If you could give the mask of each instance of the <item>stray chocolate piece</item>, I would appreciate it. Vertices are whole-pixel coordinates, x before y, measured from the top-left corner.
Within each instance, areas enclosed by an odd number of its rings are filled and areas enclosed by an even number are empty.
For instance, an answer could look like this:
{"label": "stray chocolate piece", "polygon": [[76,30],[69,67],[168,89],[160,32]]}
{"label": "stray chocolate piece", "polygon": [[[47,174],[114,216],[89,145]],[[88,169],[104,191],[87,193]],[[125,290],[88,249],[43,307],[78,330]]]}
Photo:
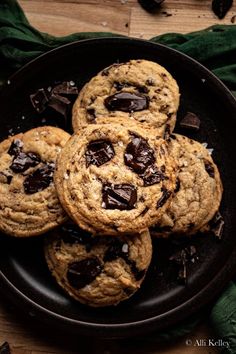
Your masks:
{"label": "stray chocolate piece", "polygon": [[56,85],[52,90],[52,94],[53,93],[56,95],[68,97],[69,99],[72,98],[72,99],[77,97],[79,92],[77,87],[75,86],[74,82],[70,81],[65,81],[60,84]]}
{"label": "stray chocolate piece", "polygon": [[126,92],[119,92],[115,94],[106,98],[104,103],[105,103],[106,108],[111,111],[116,111],[131,112],[140,111],[148,108],[149,106],[149,100],[147,96],[141,94],[135,93],[137,94]]}
{"label": "stray chocolate piece", "polygon": [[34,93],[30,95],[30,99],[33,106],[36,110],[38,113],[42,113],[46,108],[50,98],[51,94],[47,89],[42,88],[40,89],[39,89]]}
{"label": "stray chocolate piece", "polygon": [[194,245],[189,245],[183,249],[178,251],[172,255],[169,259],[172,262],[178,267],[178,276],[177,280],[182,284],[186,284],[187,282],[187,275],[188,277],[187,267],[190,262],[193,263],[197,260],[198,260],[197,251]]}
{"label": "stray chocolate piece", "polygon": [[86,162],[86,167],[87,167],[92,164],[98,166],[98,167],[109,161],[114,157],[115,153],[112,143],[109,141],[101,140],[97,140],[89,143],[85,154]]}
{"label": "stray chocolate piece", "polygon": [[139,4],[147,11],[149,12],[153,12],[159,9],[161,4],[162,4],[164,0],[138,0]]}
{"label": "stray chocolate piece", "polygon": [[207,172],[210,177],[214,178],[215,172],[214,167],[211,162],[206,159],[203,159],[205,167],[206,172]]}
{"label": "stray chocolate piece", "polygon": [[223,19],[231,7],[233,3],[233,0],[213,0],[212,3],[212,9],[215,14],[219,19]]}
{"label": "stray chocolate piece", "polygon": [[0,354],[11,354],[11,352],[10,347],[8,342],[4,342],[0,347]]}
{"label": "stray chocolate piece", "polygon": [[59,113],[66,119],[68,115],[69,111],[71,107],[71,102],[68,98],[52,93],[52,94],[49,101],[48,102],[48,106],[50,107]]}
{"label": "stray chocolate piece", "polygon": [[68,268],[67,275],[68,282],[69,282],[71,286],[77,289],[80,289],[89,284],[102,272],[103,267],[100,261],[97,257],[92,257],[80,261],[71,263]]}
{"label": "stray chocolate piece", "polygon": [[53,176],[55,167],[55,163],[48,163],[36,170],[31,174],[27,176],[23,184],[25,193],[28,194],[33,194],[37,192],[39,192],[45,189],[50,185],[53,180]]}
{"label": "stray chocolate piece", "polygon": [[124,160],[126,165],[132,170],[138,174],[142,173],[146,170],[148,166],[152,165],[155,161],[154,151],[150,146],[147,141],[143,138],[134,134],[133,133],[131,142],[127,145],[124,156]]}
{"label": "stray chocolate piece", "polygon": [[198,131],[200,127],[200,123],[201,123],[199,118],[196,114],[191,112],[187,112],[187,113],[184,117],[180,122],[180,126],[183,128],[190,130]]}
{"label": "stray chocolate piece", "polygon": [[12,156],[17,156],[21,151],[23,146],[23,142],[19,139],[15,139],[12,143],[8,151],[8,154]]}
{"label": "stray chocolate piece", "polygon": [[224,225],[225,223],[222,216],[219,211],[215,214],[215,215],[213,219],[209,222],[210,230],[214,235],[216,237],[219,239],[221,239],[223,234]]}
{"label": "stray chocolate piece", "polygon": [[133,209],[135,204],[137,200],[137,190],[133,185],[129,184],[120,184],[116,185],[108,183],[107,183],[103,185],[102,192],[103,201],[102,206],[106,209],[110,209],[129,210]]}

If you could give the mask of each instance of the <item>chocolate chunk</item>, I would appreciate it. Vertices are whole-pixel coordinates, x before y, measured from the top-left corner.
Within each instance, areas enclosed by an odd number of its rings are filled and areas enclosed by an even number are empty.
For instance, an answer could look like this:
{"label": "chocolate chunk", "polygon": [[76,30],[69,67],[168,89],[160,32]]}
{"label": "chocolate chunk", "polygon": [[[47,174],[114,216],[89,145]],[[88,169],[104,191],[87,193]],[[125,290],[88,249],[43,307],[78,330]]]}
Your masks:
{"label": "chocolate chunk", "polygon": [[40,89],[39,89],[34,93],[30,95],[30,99],[33,106],[36,110],[38,113],[42,113],[46,108],[50,98],[51,94],[47,89],[42,88]]}
{"label": "chocolate chunk", "polygon": [[182,119],[180,122],[180,126],[183,128],[190,130],[198,131],[200,127],[200,123],[201,123],[199,118],[196,114],[191,112],[187,112],[187,113]]}
{"label": "chocolate chunk", "polygon": [[94,108],[88,108],[87,111],[87,117],[90,122],[94,122],[96,119],[96,113]]}
{"label": "chocolate chunk", "polygon": [[23,143],[20,139],[15,139],[11,144],[11,145],[7,153],[12,156],[16,156],[22,151]]}
{"label": "chocolate chunk", "polygon": [[233,3],[233,0],[213,0],[212,3],[212,9],[215,14],[219,19],[223,19],[231,7]]}
{"label": "chocolate chunk", "polygon": [[0,182],[2,183],[6,183],[10,185],[12,180],[13,176],[11,175],[6,171],[2,172],[0,172]]}
{"label": "chocolate chunk", "polygon": [[77,98],[79,91],[75,84],[70,81],[65,81],[57,85],[52,89],[52,93],[53,93],[56,95],[68,97],[69,99],[73,99]]}
{"label": "chocolate chunk", "polygon": [[176,186],[174,192],[175,193],[177,193],[180,189],[180,180],[177,176],[176,182]]}
{"label": "chocolate chunk", "polygon": [[139,175],[143,180],[144,182],[144,186],[148,186],[152,185],[157,184],[166,179],[166,177],[161,170],[157,170],[159,169],[154,165],[150,165],[152,166],[148,166],[144,173]]}
{"label": "chocolate chunk", "polygon": [[101,262],[100,261],[97,257],[92,257],[80,261],[74,262],[69,264],[67,274],[67,278],[70,285],[76,289],[80,289],[84,287],[94,281],[98,275],[102,272],[103,267]]}
{"label": "chocolate chunk", "polygon": [[147,11],[150,12],[154,12],[159,9],[161,4],[162,4],[164,0],[138,0],[139,4]]}
{"label": "chocolate chunk", "polygon": [[118,66],[122,65],[122,63],[117,63],[113,64],[106,68],[102,70],[101,75],[104,76],[108,76],[109,74],[110,69],[114,67],[120,67]]}
{"label": "chocolate chunk", "polygon": [[48,106],[50,107],[63,116],[65,120],[67,119],[71,108],[71,102],[68,98],[52,93],[52,94],[49,101],[48,102]]}
{"label": "chocolate chunk", "polygon": [[122,258],[126,260],[127,256],[128,256],[129,248],[128,244],[115,239],[114,238],[106,251],[104,255],[104,260],[105,262],[109,262],[117,259],[118,258]]}
{"label": "chocolate chunk", "polygon": [[0,354],[11,354],[11,352],[10,347],[8,342],[4,342],[0,347]]}
{"label": "chocolate chunk", "polygon": [[145,207],[141,213],[140,212],[139,216],[143,216],[148,212],[149,208],[150,207]]}
{"label": "chocolate chunk", "polygon": [[27,153],[21,152],[19,152],[19,154],[15,156],[10,167],[11,170],[16,173],[20,173],[25,171],[29,168],[31,167],[35,167],[37,165],[41,162],[41,159],[39,155],[31,152]]}
{"label": "chocolate chunk", "polygon": [[134,134],[133,134],[131,142],[127,145],[125,152],[124,157],[125,164],[129,167],[135,172],[139,174],[144,172],[147,168],[148,166],[152,165],[155,161],[154,151],[150,146],[147,141],[143,138]]}
{"label": "chocolate chunk", "polygon": [[193,245],[187,245],[186,247],[180,250],[179,250],[170,257],[169,260],[174,263],[177,267],[178,273],[178,279],[182,284],[186,284],[188,272],[187,271],[189,263],[193,263],[198,259],[196,247]]}
{"label": "chocolate chunk", "polygon": [[115,94],[106,98],[104,103],[105,103],[106,108],[111,111],[116,111],[131,112],[140,111],[148,108],[149,106],[149,101],[147,96],[141,94],[135,93],[137,94],[126,92],[119,92]]}
{"label": "chocolate chunk", "polygon": [[214,178],[215,174],[214,167],[211,162],[206,159],[202,159],[204,160],[205,169],[207,173],[208,173],[210,177]]}
{"label": "chocolate chunk", "polygon": [[158,209],[158,208],[162,207],[169,198],[170,197],[172,193],[169,191],[164,187],[163,186],[162,191],[163,192],[161,198],[158,200],[156,208]]}
{"label": "chocolate chunk", "polygon": [[98,166],[98,167],[109,161],[114,157],[115,153],[112,143],[110,141],[102,140],[97,140],[89,143],[85,154],[86,162],[86,167],[87,167],[92,164]]}
{"label": "chocolate chunk", "polygon": [[102,206],[106,209],[110,209],[129,210],[133,209],[135,204],[137,200],[137,191],[135,187],[133,185],[129,184],[119,184],[115,185],[113,184],[107,183],[103,185],[102,192],[103,203]]}
{"label": "chocolate chunk", "polygon": [[64,243],[71,245],[76,244],[80,244],[85,246],[87,252],[90,252],[92,248],[96,243],[98,239],[98,237],[94,237],[89,233],[79,228],[77,225],[73,224],[66,224],[61,227],[62,235],[62,239]]}
{"label": "chocolate chunk", "polygon": [[214,235],[216,237],[219,239],[221,239],[223,235],[223,231],[225,222],[224,221],[222,215],[221,216],[220,212],[217,212],[212,220],[209,222],[210,230]]}
{"label": "chocolate chunk", "polygon": [[28,194],[32,194],[36,193],[45,189],[50,185],[53,180],[53,176],[55,167],[55,163],[47,163],[42,167],[38,169],[31,174],[27,176],[23,184],[25,193]]}

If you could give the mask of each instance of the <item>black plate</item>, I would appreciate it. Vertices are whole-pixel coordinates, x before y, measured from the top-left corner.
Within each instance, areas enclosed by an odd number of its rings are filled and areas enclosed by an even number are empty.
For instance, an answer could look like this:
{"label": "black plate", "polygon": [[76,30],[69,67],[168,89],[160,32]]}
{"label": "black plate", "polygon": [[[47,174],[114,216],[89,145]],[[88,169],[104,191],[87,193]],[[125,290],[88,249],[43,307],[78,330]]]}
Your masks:
{"label": "black plate", "polygon": [[1,117],[1,139],[6,138],[9,132],[25,131],[33,127],[43,124],[40,117],[33,110],[28,96],[38,88],[52,85],[55,81],[74,80],[80,87],[101,69],[115,62],[121,62],[134,58],[143,58],[158,62],[167,68],[178,81],[181,93],[181,101],[178,117],[179,120],[188,110],[201,116],[201,130],[191,136],[201,142],[207,142],[209,147],[214,149],[213,156],[219,167],[224,185],[224,194],[222,204],[222,211],[225,221],[224,235],[221,242],[209,235],[200,236],[193,241],[198,251],[199,260],[189,267],[188,282],[186,286],[178,284],[172,268],[167,260],[174,247],[167,241],[155,241],[153,262],[143,286],[131,299],[113,308],[99,309],[92,309],[75,302],[63,293],[50,276],[43,257],[42,246],[42,238],[19,240],[1,235],[0,250],[1,289],[25,310],[33,312],[42,320],[46,321],[47,325],[82,334],[107,337],[120,337],[131,336],[157,329],[163,329],[191,314],[216,297],[233,275],[236,268],[236,244],[235,240],[236,230],[236,146],[235,142],[236,120],[236,103],[232,95],[220,81],[201,65],[183,54],[163,46],[141,40],[121,38],[111,38],[76,42],[45,54],[27,65],[13,76],[2,92],[0,97]]}

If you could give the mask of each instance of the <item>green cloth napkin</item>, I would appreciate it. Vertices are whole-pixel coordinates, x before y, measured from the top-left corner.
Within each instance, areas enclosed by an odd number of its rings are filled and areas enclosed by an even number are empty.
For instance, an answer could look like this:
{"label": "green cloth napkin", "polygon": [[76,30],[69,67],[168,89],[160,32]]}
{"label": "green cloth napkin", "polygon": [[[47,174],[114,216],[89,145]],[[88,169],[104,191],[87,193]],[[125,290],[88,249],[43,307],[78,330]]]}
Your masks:
{"label": "green cloth napkin", "polygon": [[[42,54],[61,45],[75,41],[84,39],[101,37],[118,36],[118,34],[103,32],[96,33],[94,32],[75,33],[64,37],[55,37],[48,34],[39,32],[30,25],[21,8],[15,0],[0,0],[0,82],[2,83],[13,73],[23,65]],[[201,31],[185,34],[169,33],[149,39],[154,42],[164,44],[180,51],[192,57],[200,62],[216,74],[228,87],[236,96],[236,25],[216,25]],[[236,286],[232,281],[228,287],[213,306],[208,311],[210,323],[215,330],[217,337],[228,343],[228,346],[222,347],[222,353],[236,354]],[[185,321],[177,327],[172,328],[165,332],[146,337],[149,340],[169,340],[190,332],[194,325],[203,317],[200,315]]]}

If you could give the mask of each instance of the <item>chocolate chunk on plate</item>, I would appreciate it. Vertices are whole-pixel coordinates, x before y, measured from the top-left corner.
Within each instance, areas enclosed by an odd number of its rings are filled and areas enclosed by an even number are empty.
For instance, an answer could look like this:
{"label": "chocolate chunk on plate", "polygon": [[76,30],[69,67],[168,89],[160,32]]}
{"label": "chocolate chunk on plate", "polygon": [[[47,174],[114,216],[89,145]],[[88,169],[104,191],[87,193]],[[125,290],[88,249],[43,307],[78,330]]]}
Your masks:
{"label": "chocolate chunk on plate", "polygon": [[187,112],[187,113],[182,119],[180,122],[180,126],[185,129],[196,131],[198,131],[200,129],[200,125],[201,123],[199,118],[196,114],[191,112]]}
{"label": "chocolate chunk on plate", "polygon": [[154,12],[160,8],[160,5],[165,1],[163,0],[138,0],[139,3],[142,7],[143,8],[147,11],[150,12]]}

